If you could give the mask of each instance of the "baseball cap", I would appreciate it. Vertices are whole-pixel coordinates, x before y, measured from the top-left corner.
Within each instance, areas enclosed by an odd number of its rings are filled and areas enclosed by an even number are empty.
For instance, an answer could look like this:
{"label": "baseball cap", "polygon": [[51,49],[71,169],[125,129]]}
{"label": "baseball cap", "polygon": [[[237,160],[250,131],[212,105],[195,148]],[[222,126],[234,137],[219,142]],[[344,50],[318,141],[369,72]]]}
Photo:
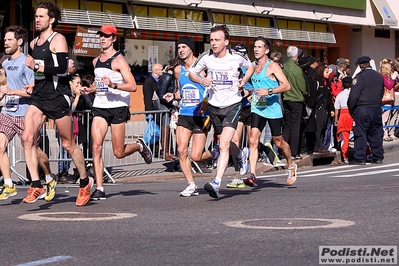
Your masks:
{"label": "baseball cap", "polygon": [[112,25],[108,24],[104,24],[97,33],[98,34],[102,33],[108,35],[115,35],[116,37],[117,33],[117,29]]}
{"label": "baseball cap", "polygon": [[342,58],[338,58],[336,62],[337,65],[346,64],[348,63],[346,59]]}

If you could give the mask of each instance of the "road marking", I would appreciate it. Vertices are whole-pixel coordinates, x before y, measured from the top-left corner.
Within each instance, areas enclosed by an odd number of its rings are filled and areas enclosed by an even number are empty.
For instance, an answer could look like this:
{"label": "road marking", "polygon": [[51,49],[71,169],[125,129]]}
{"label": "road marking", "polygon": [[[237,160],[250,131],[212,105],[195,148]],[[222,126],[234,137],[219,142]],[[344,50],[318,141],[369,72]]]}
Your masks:
{"label": "road marking", "polygon": [[[263,219],[257,219],[237,221],[223,223],[228,226],[246,229],[275,229],[282,230],[303,229],[307,229],[330,228],[334,228],[351,226],[355,224],[355,222],[351,221],[336,219],[327,219],[305,218],[267,218]],[[282,221],[288,225],[285,226],[262,226],[243,224],[250,222],[261,222],[264,221],[274,221],[279,222],[277,221]],[[324,225],[318,225],[310,226],[306,225],[302,226],[296,226],[295,224],[302,221],[307,222],[318,222],[329,223]]]}
{"label": "road marking", "polygon": [[118,219],[131,218],[137,216],[137,214],[129,213],[90,213],[68,212],[52,212],[48,213],[38,213],[28,214],[22,215],[17,218],[25,220],[44,221],[97,221],[114,220]]}
{"label": "road marking", "polygon": [[15,265],[18,266],[33,266],[40,265],[57,262],[63,260],[69,259],[73,257],[71,256],[54,256],[56,257],[52,257],[45,259],[39,260],[26,263]]}
{"label": "road marking", "polygon": [[[342,173],[354,172],[359,171],[367,171],[367,174],[372,173],[371,170],[389,167],[395,166],[399,166],[399,163],[396,163],[392,164],[386,164],[382,165],[374,166],[359,167],[354,165],[336,166],[333,168],[328,168],[312,170],[300,171],[299,169],[298,173],[299,177],[312,177],[317,176],[332,177],[330,176],[339,177],[349,177],[354,176],[353,174],[340,176],[337,176],[337,174]],[[256,177],[260,179],[265,178],[270,178],[270,175],[273,175],[273,177],[287,176],[287,174],[285,173],[277,174],[269,173],[266,175],[258,176]],[[384,171],[390,172],[399,171],[396,169],[389,169]],[[346,169],[348,168],[353,168],[351,169]]]}

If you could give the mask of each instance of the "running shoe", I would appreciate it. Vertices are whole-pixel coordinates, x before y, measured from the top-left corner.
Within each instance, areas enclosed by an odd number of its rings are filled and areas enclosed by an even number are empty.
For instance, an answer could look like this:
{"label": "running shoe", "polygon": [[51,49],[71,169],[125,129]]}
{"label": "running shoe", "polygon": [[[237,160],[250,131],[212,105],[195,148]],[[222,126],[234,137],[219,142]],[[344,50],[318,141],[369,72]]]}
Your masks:
{"label": "running shoe", "polygon": [[195,184],[191,183],[192,184],[188,184],[188,187],[187,185],[186,189],[179,193],[179,196],[182,197],[198,196],[199,194],[197,190],[197,186]]}
{"label": "running shoe", "polygon": [[104,192],[100,190],[96,189],[90,196],[90,200],[105,200],[106,198],[105,192]]}
{"label": "running shoe", "polygon": [[242,150],[243,156],[240,160],[240,158],[237,158],[237,161],[239,165],[240,169],[240,175],[244,175],[248,172],[249,168],[248,159],[250,152],[248,148],[246,147],[245,146]]}
{"label": "running shoe", "polygon": [[80,187],[76,202],[76,205],[80,207],[80,206],[84,206],[90,199],[90,191],[93,185],[94,181],[95,180],[91,177],[87,177],[89,178],[88,184],[84,187]]}
{"label": "running shoe", "polygon": [[28,194],[23,200],[24,203],[33,203],[37,201],[39,199],[41,199],[46,196],[46,191],[44,188],[32,187],[30,188],[29,188],[27,192]]}
{"label": "running shoe", "polygon": [[252,187],[256,187],[258,186],[257,184],[257,180],[255,175],[253,174],[252,173],[249,177],[244,180],[245,185]]}
{"label": "running shoe", "polygon": [[295,183],[297,178],[297,166],[295,163],[293,166],[287,169],[287,185],[291,185]]}
{"label": "running shoe", "polygon": [[226,184],[226,187],[229,188],[245,188],[245,185],[242,179],[239,179],[235,177],[230,183]]}
{"label": "running shoe", "polygon": [[146,144],[142,138],[139,138],[137,141],[137,143],[139,143],[143,146],[142,151],[139,151],[144,160],[147,164],[151,164],[152,163],[152,159],[153,155],[151,150]]}
{"label": "running shoe", "polygon": [[17,194],[17,190],[15,184],[11,187],[10,188],[7,184],[3,184],[3,188],[1,193],[0,196],[0,200],[5,200],[12,196],[18,195]]}
{"label": "running shoe", "polygon": [[206,182],[204,186],[204,189],[208,192],[210,197],[215,198],[219,198],[220,183],[215,180],[215,178],[213,178],[210,182]]}
{"label": "running shoe", "polygon": [[52,181],[44,183],[46,184],[46,196],[44,197],[45,201],[50,201],[54,198],[56,191],[56,184],[57,186],[56,176],[53,174],[51,174],[51,175],[53,179]]}

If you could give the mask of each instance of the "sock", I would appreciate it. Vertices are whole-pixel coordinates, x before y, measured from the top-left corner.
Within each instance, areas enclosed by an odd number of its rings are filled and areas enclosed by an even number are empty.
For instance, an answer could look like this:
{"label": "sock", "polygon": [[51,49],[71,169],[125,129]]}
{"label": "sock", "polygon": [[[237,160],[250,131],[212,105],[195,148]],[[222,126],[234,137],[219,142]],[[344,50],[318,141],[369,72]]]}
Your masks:
{"label": "sock", "polygon": [[195,186],[195,182],[188,182],[188,186]]}
{"label": "sock", "polygon": [[96,189],[102,192],[104,192],[104,187],[100,186],[102,187],[98,186],[97,187]]}
{"label": "sock", "polygon": [[219,183],[220,184],[221,184],[222,178],[218,177],[215,177],[215,181]]}
{"label": "sock", "polygon": [[36,181],[32,181],[32,187],[35,188],[43,188],[43,187],[40,180],[34,180]]}
{"label": "sock", "polygon": [[213,155],[212,159],[218,158],[219,157],[219,153],[216,149],[214,150],[213,151],[214,155]]}
{"label": "sock", "polygon": [[239,154],[237,157],[238,159],[242,159],[244,156],[243,151],[241,148]]}
{"label": "sock", "polygon": [[87,177],[83,178],[85,179],[80,179],[80,186],[81,188],[87,186],[87,185],[89,182],[89,178]]}
{"label": "sock", "polygon": [[143,150],[143,145],[139,142],[136,143],[140,146],[139,151],[140,152],[144,151]]}
{"label": "sock", "polygon": [[51,182],[53,180],[53,176],[52,178],[51,174],[47,175],[46,174],[45,179],[46,183]]}
{"label": "sock", "polygon": [[13,187],[13,183],[11,178],[7,178],[7,180],[5,177],[4,181],[4,185],[5,184],[12,188]]}

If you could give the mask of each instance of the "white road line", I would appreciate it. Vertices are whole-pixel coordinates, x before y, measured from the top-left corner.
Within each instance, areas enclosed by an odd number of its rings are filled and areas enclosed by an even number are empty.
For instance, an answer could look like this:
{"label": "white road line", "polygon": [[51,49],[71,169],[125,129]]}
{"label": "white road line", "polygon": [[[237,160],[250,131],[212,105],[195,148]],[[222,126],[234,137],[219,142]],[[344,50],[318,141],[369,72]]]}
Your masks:
{"label": "white road line", "polygon": [[386,169],[388,170],[371,171],[367,171],[367,173],[362,172],[360,173],[345,175],[334,175],[334,177],[347,177],[364,176],[366,173],[367,175],[380,174],[392,172],[398,172],[398,169]]}
{"label": "white road line", "polygon": [[[367,171],[367,174],[372,173],[371,170],[390,167],[395,166],[399,166],[399,163],[392,164],[388,164],[372,166],[360,166],[351,165],[341,166],[337,166],[333,168],[329,168],[310,170],[301,171],[299,168],[298,173],[298,177],[304,177],[325,176],[325,177],[336,176],[340,173],[344,173],[362,171]],[[287,175],[285,172],[280,174],[275,174],[271,172],[266,175],[258,176],[256,177],[260,179],[275,177],[286,177]],[[391,172],[398,171],[397,169],[388,169],[387,172]],[[338,176],[340,177],[354,176],[353,174],[348,175]],[[351,167],[353,169],[347,169]],[[385,172],[380,172],[383,173]]]}
{"label": "white road line", "polygon": [[68,212],[42,212],[44,213],[39,213],[27,214],[19,216],[18,218],[24,220],[47,221],[102,221],[119,219],[130,218],[137,216],[137,214],[129,213],[90,213]]}
{"label": "white road line", "polygon": [[16,265],[17,266],[33,266],[46,264],[53,263],[63,260],[69,259],[73,257],[71,256],[54,256],[56,257],[52,257],[40,260],[30,262]]}

